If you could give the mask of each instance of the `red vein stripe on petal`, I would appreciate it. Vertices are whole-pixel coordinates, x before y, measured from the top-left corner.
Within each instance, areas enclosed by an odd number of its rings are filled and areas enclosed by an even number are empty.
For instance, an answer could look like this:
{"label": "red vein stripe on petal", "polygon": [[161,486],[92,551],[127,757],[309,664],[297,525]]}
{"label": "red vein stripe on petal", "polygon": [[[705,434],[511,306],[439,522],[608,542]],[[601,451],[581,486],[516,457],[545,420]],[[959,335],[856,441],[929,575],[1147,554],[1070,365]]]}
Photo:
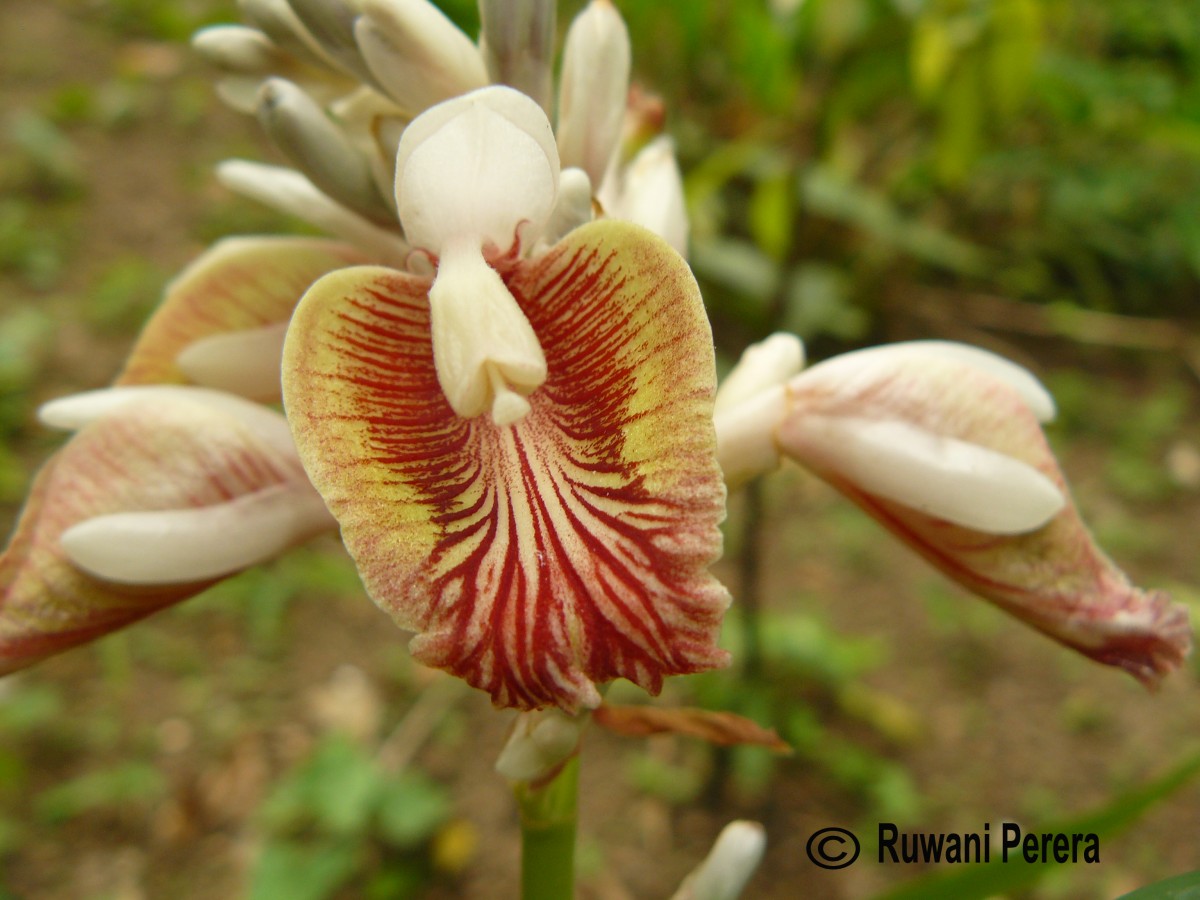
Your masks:
{"label": "red vein stripe on petal", "polygon": [[361,252],[351,246],[326,239],[270,236],[228,238],[217,243],[191,264],[168,287],[162,303],[144,327],[116,384],[186,383],[175,361],[184,347],[204,337],[286,322],[303,293],[321,276],[338,268],[367,261]]}
{"label": "red vein stripe on petal", "polygon": [[[1011,387],[959,361],[914,357],[899,361],[886,377],[810,387],[800,378],[793,381],[795,412],[779,433],[780,444],[797,459],[813,469],[949,577],[1051,637],[1097,661],[1125,669],[1149,687],[1182,663],[1192,645],[1187,611],[1162,592],[1136,588],[1098,546],[1079,516],[1064,478],[1035,416]],[[808,450],[804,437],[804,417],[843,414],[912,422],[932,432],[979,444],[1033,466],[1054,482],[1068,502],[1063,510],[1042,528],[1022,535],[997,536],[958,526],[866,492],[839,475]]]}
{"label": "red vein stripe on petal", "polygon": [[1095,543],[1072,503],[1044,528],[1019,537],[987,535],[941,521],[862,492],[834,477],[829,481],[949,577],[1051,637],[1098,662],[1123,669],[1151,688],[1182,664],[1192,646],[1191,628],[1186,608],[1172,602],[1165,591],[1138,589]]}
{"label": "red vein stripe on petal", "polygon": [[197,594],[213,582],[151,587],[118,586],[90,577],[69,563],[58,540],[69,527],[92,517],[121,512],[166,510],[213,505],[305,477],[293,460],[282,459],[236,420],[195,404],[149,401],[121,410],[87,425],[54,455],[38,474],[9,545],[0,557],[0,674],[10,672],[136,621],[164,607]]}
{"label": "red vein stripe on petal", "polygon": [[513,427],[497,428],[487,415],[468,420],[456,417],[444,399],[432,362],[425,280],[378,267],[336,272],[315,285],[299,306],[285,348],[284,393],[301,458],[336,518],[369,592],[403,627],[420,633],[411,644],[415,657],[489,692],[498,706],[528,709],[556,705],[572,710],[600,702],[594,683],[624,676],[657,693],[664,675],[699,671],[727,663],[714,641],[729,596],[706,569],[718,554],[725,493],[715,460],[711,413],[714,378],[711,337],[694,281],[682,260],[659,239],[629,224],[606,222],[580,229],[546,255],[505,270],[505,281],[527,316],[546,354],[550,374],[530,399],[531,413]]}

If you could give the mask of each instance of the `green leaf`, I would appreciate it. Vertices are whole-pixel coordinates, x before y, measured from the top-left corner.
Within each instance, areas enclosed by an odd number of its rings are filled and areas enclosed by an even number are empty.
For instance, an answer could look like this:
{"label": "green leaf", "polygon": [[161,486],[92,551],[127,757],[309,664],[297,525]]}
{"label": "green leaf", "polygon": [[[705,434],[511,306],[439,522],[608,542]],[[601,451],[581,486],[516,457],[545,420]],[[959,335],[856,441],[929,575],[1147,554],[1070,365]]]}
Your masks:
{"label": "green leaf", "polygon": [[[882,896],[877,900],[981,900],[1028,887],[1053,872],[1063,868],[1063,864],[1051,862],[1029,864],[1018,858],[1005,862],[994,856],[991,862],[959,870],[947,875],[940,874],[916,879]],[[1065,822],[1037,829],[1041,832],[1096,834],[1101,842],[1113,837],[1129,826],[1151,808],[1171,796],[1200,773],[1200,752],[1189,756],[1164,776],[1115,799],[1103,808]]]}
{"label": "green leaf", "polygon": [[84,182],[83,169],[76,150],[64,133],[49,120],[26,109],[13,115],[7,123],[7,137],[24,153],[32,171],[33,178],[41,185],[55,195],[68,195],[78,191]]}
{"label": "green leaf", "polygon": [[982,148],[984,117],[980,59],[976,56],[963,56],[939,98],[935,154],[936,171],[942,182],[949,185],[960,185],[966,178]]}
{"label": "green leaf", "polygon": [[944,18],[936,15],[926,15],[917,20],[913,29],[910,50],[910,70],[915,91],[919,99],[930,102],[942,87],[956,57],[956,48]]}
{"label": "green leaf", "polygon": [[993,0],[990,39],[986,52],[986,77],[993,106],[1001,116],[1010,116],[1016,112],[1027,95],[1037,64],[1041,48],[1042,27],[1040,5],[1034,0]]}
{"label": "green leaf", "polygon": [[775,262],[750,242],[731,238],[696,240],[691,264],[698,275],[742,295],[765,304],[777,292],[780,279],[779,269]]}
{"label": "green leaf", "polygon": [[[0,818],[0,859],[6,854],[14,851],[19,848],[25,836],[23,824],[17,820],[9,818]],[[4,899],[3,887],[0,885],[0,900]]]}
{"label": "green leaf", "polygon": [[704,776],[695,765],[678,764],[644,754],[636,754],[628,765],[627,777],[637,790],[658,798],[670,804],[681,805],[694,801],[704,787]]}
{"label": "green leaf", "polygon": [[888,198],[864,186],[845,179],[826,167],[813,166],[800,182],[801,199],[811,212],[855,227],[882,244],[927,263],[962,274],[979,275],[988,272],[989,260],[983,249],[926,223],[902,216]]}
{"label": "green leaf", "polygon": [[354,874],[358,866],[358,854],[355,845],[331,844],[313,846],[290,842],[278,841],[267,844],[255,866],[248,900],[326,900]]}
{"label": "green leaf", "polygon": [[798,265],[789,276],[786,307],[781,330],[794,332],[807,341],[826,334],[848,341],[860,339],[865,336],[870,324],[869,318],[863,310],[850,303],[848,279],[845,272],[836,267],[819,263]]}
{"label": "green leaf", "polygon": [[386,783],[381,791],[378,810],[379,826],[383,837],[397,847],[406,848],[416,845],[430,837],[447,819],[451,810],[450,800],[444,787],[416,772],[410,772]]}
{"label": "green leaf", "polygon": [[56,326],[53,316],[45,310],[34,306],[25,306],[4,315],[0,320],[0,390],[23,390],[29,387],[50,351]]}
{"label": "green leaf", "polygon": [[0,705],[0,734],[15,736],[37,729],[58,720],[63,713],[63,701],[61,693],[51,685],[23,684],[9,694]]}
{"label": "green leaf", "polygon": [[280,829],[299,826],[312,821],[328,833],[346,835],[363,832],[368,826],[380,790],[380,776],[373,759],[343,735],[330,735],[317,749],[312,757],[279,784],[263,807],[263,814],[269,826]]}
{"label": "green leaf", "polygon": [[1200,870],[1171,878],[1136,890],[1122,896],[1117,900],[1200,900]]}
{"label": "green leaf", "polygon": [[785,172],[771,177],[764,178],[757,183],[751,196],[748,212],[750,232],[757,245],[773,260],[782,261],[787,255],[791,245],[794,222],[793,192],[790,173]]}
{"label": "green leaf", "polygon": [[148,763],[125,763],[112,768],[89,773],[44,791],[36,798],[35,811],[38,818],[51,823],[59,823],[88,812],[111,807],[127,807],[131,805],[147,805],[163,796],[166,790],[165,782],[160,772]]}

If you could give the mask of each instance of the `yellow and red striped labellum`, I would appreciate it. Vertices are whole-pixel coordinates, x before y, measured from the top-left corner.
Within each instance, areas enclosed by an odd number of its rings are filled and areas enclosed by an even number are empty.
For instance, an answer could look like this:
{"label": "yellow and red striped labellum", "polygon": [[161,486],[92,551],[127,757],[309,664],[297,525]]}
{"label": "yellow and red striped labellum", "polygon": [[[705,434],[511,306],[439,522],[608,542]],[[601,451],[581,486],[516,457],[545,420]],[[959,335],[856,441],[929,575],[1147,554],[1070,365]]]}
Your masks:
{"label": "yellow and red striped labellum", "polygon": [[136,621],[164,607],[197,594],[215,582],[142,586],[116,584],[89,576],[70,562],[59,541],[64,532],[76,524],[112,513],[204,508],[273,488],[304,481],[297,459],[281,454],[235,418],[200,404],[170,401],[148,401],[119,410],[85,426],[47,462],[38,475],[8,547],[0,555],[0,674],[11,672]]}
{"label": "yellow and red striped labellum", "polygon": [[253,236],[223,239],[198,258],[169,285],[162,303],[143,329],[116,383],[120,385],[161,384],[182,384],[188,381],[175,363],[182,349],[202,338],[287,322],[298,301],[311,284],[329,271],[367,261],[362,253],[349,245],[321,238]]}
{"label": "yellow and red striped labellum", "polygon": [[530,709],[556,705],[570,711],[600,703],[595,684],[624,676],[656,694],[664,677],[726,665],[728,655],[714,645],[729,595],[707,570],[718,554],[725,493],[715,455],[712,408],[715,380],[711,334],[694,280],[684,261],[659,238],[629,223],[606,221],[580,228],[540,258],[512,263],[500,273],[546,350],[548,380],[528,397],[532,411],[513,426],[496,426],[487,414],[467,419],[454,415],[439,385],[432,356],[426,279],[375,266],[338,271],[314,285],[294,314],[284,353],[284,398],[302,461],[336,518],[371,596],[404,628],[419,633],[411,645],[415,657],[489,692],[497,706]]}

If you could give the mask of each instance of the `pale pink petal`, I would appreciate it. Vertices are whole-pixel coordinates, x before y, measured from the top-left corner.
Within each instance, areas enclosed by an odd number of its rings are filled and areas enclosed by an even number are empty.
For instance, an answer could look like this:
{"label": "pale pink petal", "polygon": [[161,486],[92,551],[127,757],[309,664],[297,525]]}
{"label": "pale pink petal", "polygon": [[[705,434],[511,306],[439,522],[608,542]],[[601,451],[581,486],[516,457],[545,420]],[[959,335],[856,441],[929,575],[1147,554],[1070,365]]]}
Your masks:
{"label": "pale pink petal", "polygon": [[[113,514],[202,509],[305,485],[305,476],[293,454],[281,454],[239,418],[205,404],[172,398],[125,404],[85,425],[43,468],[36,479],[12,539],[0,558],[0,672],[13,671],[78,644],[85,643],[201,591],[229,570],[191,571],[192,581],[141,585],[118,584],[88,575],[71,562],[61,541],[64,533],[83,523]],[[262,561],[242,555],[236,567]],[[162,551],[162,540],[145,552]]]}
{"label": "pale pink petal", "polygon": [[[949,522],[943,517],[915,508],[920,502],[902,502],[887,468],[905,453],[914,429],[933,442],[949,442],[947,479],[962,484],[953,464],[962,445],[973,446],[1037,471],[1068,498],[1066,485],[1027,399],[1018,388],[974,365],[941,354],[899,353],[859,357],[857,363],[821,364],[788,383],[788,411],[777,435],[781,449],[828,480],[950,577],[1056,639],[1101,662],[1124,668],[1148,686],[1180,665],[1192,646],[1187,612],[1160,591],[1146,592],[1134,587],[1095,543],[1070,502],[1045,525],[1023,534],[998,534]],[[863,440],[864,423],[876,423],[878,441]],[[861,477],[869,465],[872,444],[880,472]],[[933,465],[926,467],[922,478],[934,478]],[[988,522],[991,511],[980,509],[980,521]],[[888,486],[890,497],[877,492],[881,484]],[[1009,482],[1020,493],[1021,477]],[[992,498],[992,502],[1008,504],[1012,498]]]}

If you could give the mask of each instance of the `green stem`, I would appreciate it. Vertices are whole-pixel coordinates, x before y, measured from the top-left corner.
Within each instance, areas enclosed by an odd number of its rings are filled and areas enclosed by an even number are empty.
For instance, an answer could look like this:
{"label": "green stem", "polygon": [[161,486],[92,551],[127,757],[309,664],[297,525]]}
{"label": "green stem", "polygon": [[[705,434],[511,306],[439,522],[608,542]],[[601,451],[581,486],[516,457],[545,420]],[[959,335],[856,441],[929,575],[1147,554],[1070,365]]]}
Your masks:
{"label": "green stem", "polygon": [[574,853],[578,800],[578,779],[579,761],[577,753],[570,758],[553,778],[542,784],[518,783],[515,792],[519,806],[522,832],[522,900],[571,900],[574,895]]}

